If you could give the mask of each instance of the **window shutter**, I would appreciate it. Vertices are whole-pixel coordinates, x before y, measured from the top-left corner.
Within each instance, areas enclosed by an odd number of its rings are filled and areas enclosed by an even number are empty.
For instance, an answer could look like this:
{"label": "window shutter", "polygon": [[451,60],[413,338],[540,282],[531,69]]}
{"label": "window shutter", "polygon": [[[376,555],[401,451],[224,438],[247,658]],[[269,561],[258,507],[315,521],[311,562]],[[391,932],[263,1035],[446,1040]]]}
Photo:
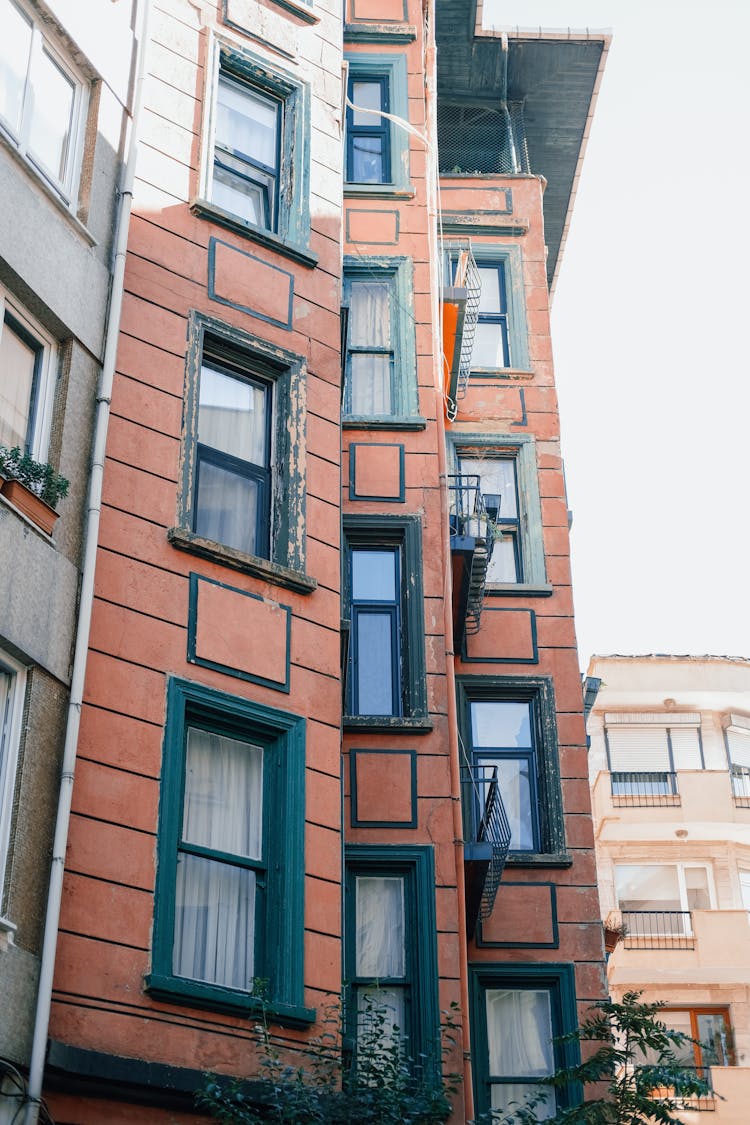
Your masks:
{"label": "window shutter", "polygon": [[611,768],[612,772],[648,772],[653,771],[670,772],[670,764],[666,728],[662,727],[623,727],[607,728]]}
{"label": "window shutter", "polygon": [[741,730],[737,728],[729,727],[726,732],[730,759],[731,763],[737,765],[745,767],[750,767],[750,730]]}
{"label": "window shutter", "polygon": [[670,735],[673,753],[674,766],[675,770],[698,770],[702,768],[701,753],[698,728],[689,727],[674,728],[670,727]]}

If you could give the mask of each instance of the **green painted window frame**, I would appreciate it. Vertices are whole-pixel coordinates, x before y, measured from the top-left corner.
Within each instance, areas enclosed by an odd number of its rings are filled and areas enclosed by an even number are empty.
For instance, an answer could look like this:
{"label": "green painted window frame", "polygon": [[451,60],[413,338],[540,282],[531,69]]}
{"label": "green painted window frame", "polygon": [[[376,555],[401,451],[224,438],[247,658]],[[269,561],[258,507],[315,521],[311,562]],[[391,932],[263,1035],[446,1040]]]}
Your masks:
{"label": "green painted window frame", "polygon": [[[304,1007],[303,953],[304,949],[305,809],[305,718],[173,676],[168,682],[160,800],[152,960],[152,970],[146,979],[147,990],[159,1000],[247,1016],[266,1010],[275,1022],[291,1026],[305,1026],[314,1021],[315,1011]],[[256,945],[257,977],[267,981],[267,996],[261,1000],[250,992],[176,976],[172,971],[176,870],[183,811],[185,750],[188,725],[193,721],[218,733],[262,742],[267,758],[263,786],[265,850],[274,859],[268,866],[264,915]]]}
{"label": "green painted window frame", "polygon": [[[408,1054],[413,1060],[422,1057],[424,1067],[437,1081],[441,1072],[440,1013],[438,979],[434,852],[432,845],[363,845],[346,845],[345,852],[345,898],[344,902],[345,952],[344,976],[347,982],[355,982],[356,923],[354,889],[354,880],[357,875],[387,876],[400,875],[405,876],[406,941],[410,1015]],[[348,1017],[346,1031],[349,1049],[356,1050],[356,1003],[347,1004]],[[351,995],[354,983],[348,983],[347,988]]]}
{"label": "green painted window frame", "polygon": [[509,362],[507,366],[496,368],[471,368],[471,376],[478,378],[485,376],[502,377],[517,371],[530,372],[531,368],[529,349],[522,251],[519,246],[477,242],[472,239],[472,251],[478,266],[502,266],[504,275],[507,310],[507,331]]}
{"label": "green painted window frame", "polygon": [[[408,102],[407,63],[405,54],[352,52],[346,54],[349,79],[384,77],[388,82],[390,114],[394,117],[409,121]],[[390,125],[390,179],[388,183],[358,183],[345,180],[344,189],[347,194],[355,194],[374,197],[402,192],[411,192],[409,160],[409,133],[391,120]]]}
{"label": "green painted window frame", "polygon": [[[174,545],[305,593],[316,584],[305,575],[306,477],[305,429],[306,425],[306,364],[303,357],[267,343],[249,333],[193,310],[189,319],[183,419],[181,484],[178,500],[178,527],[168,534]],[[270,506],[270,558],[248,555],[234,548],[197,536],[193,531],[193,483],[195,479],[199,388],[202,358],[206,337],[210,338],[212,350],[226,352],[235,367],[246,367],[249,375],[255,374],[271,385],[273,393]]]}
{"label": "green painted window frame", "polygon": [[[308,266],[314,266],[318,259],[310,250],[310,169],[311,103],[309,87],[296,76],[275,66],[271,69],[267,61],[246,49],[217,39],[210,54],[206,96],[209,118],[204,131],[200,196],[190,204],[194,212]],[[281,123],[278,170],[278,213],[272,229],[251,222],[219,206],[212,201],[215,119],[220,74],[228,76],[252,91],[279,104]]]}
{"label": "green painted window frame", "polygon": [[534,727],[534,752],[536,799],[536,815],[538,828],[539,850],[510,852],[507,863],[512,866],[568,866],[572,861],[565,848],[564,815],[559,760],[556,713],[553,684],[550,677],[536,677],[474,676],[469,675],[456,677],[459,727],[467,754],[472,754],[471,720],[470,705],[475,701],[498,702],[530,702]]}
{"label": "green painted window frame", "polygon": [[[469,991],[475,1107],[478,1115],[490,1114],[489,1054],[485,996],[486,990],[497,988],[545,990],[550,993],[553,1036],[565,1035],[576,1030],[578,1023],[576,1002],[574,965],[567,963],[541,964],[537,963],[488,963],[469,965]],[[555,1068],[571,1066],[580,1061],[579,1045],[575,1042],[553,1043]],[[580,1104],[583,1095],[579,1086],[557,1088],[558,1108],[567,1108]]]}
{"label": "green painted window frame", "polygon": [[492,459],[494,450],[498,456],[514,458],[516,464],[520,535],[520,551],[522,563],[522,583],[488,583],[485,590],[488,596],[510,593],[517,596],[529,588],[537,590],[546,588],[546,576],[542,516],[535,439],[530,435],[462,431],[447,433],[451,472],[458,473],[460,456]]}
{"label": "green painted window frame", "polygon": [[[343,617],[348,618],[351,604],[350,553],[352,547],[399,547],[401,552],[401,624],[399,640],[402,705],[402,714],[397,716],[352,715],[347,712],[349,697],[346,692],[344,724],[348,729],[378,729],[405,733],[430,729],[428,717],[425,675],[424,614],[421,519],[417,516],[368,515],[362,516],[345,514],[343,518],[342,587]],[[349,653],[353,650],[350,642]]]}
{"label": "green painted window frame", "polygon": [[[390,310],[391,314],[391,331],[394,359],[392,393],[393,413],[388,415],[356,415],[344,412],[341,419],[346,425],[377,423],[384,425],[414,422],[418,415],[418,398],[414,317],[414,284],[412,259],[407,257],[345,256],[343,264],[343,281],[344,299],[348,302],[350,282],[360,280],[389,281],[391,292]],[[345,379],[348,379],[348,349],[345,361]]]}

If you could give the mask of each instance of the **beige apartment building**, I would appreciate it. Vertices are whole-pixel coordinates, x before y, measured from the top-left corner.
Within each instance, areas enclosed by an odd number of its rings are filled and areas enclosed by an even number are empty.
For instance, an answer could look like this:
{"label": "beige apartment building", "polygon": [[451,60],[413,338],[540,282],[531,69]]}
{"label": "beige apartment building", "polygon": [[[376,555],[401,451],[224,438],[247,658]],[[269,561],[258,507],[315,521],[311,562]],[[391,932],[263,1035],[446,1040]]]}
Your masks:
{"label": "beige apartment building", "polygon": [[613,948],[608,963],[609,988],[615,1001],[630,989],[643,990],[644,999],[664,1001],[664,1022],[701,1042],[685,1052],[684,1065],[699,1068],[710,1077],[715,1095],[681,1112],[687,1125],[703,1121],[708,1110],[715,1125],[743,1125],[748,1121],[750,1075],[750,659],[728,656],[592,656],[586,677],[587,723],[599,887],[604,922]]}

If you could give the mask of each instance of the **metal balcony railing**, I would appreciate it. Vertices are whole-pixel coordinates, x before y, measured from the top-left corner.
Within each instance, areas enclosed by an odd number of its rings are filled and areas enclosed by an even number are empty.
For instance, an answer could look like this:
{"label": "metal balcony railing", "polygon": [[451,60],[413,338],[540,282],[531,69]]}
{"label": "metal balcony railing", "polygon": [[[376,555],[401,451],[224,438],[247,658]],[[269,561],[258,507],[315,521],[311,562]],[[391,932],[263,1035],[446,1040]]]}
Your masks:
{"label": "metal balcony railing", "polygon": [[680,804],[676,773],[664,771],[611,771],[611,789],[614,807],[637,807],[667,806]]}
{"label": "metal balcony railing", "polygon": [[733,798],[736,806],[750,808],[750,767],[733,764],[731,767],[731,779]]}
{"label": "metal balcony railing", "polygon": [[467,634],[476,633],[479,628],[484,598],[487,572],[494,547],[496,523],[490,516],[480,489],[480,476],[472,474],[450,474],[448,478],[451,547],[466,555],[468,567],[468,587],[465,616],[465,630]]}
{"label": "metal balcony railing", "polygon": [[[657,1085],[651,1086],[649,1082],[650,1091],[655,1094],[662,1094],[674,1099],[679,1105],[680,1109],[700,1111],[715,1111],[716,1105],[715,1095],[712,1083],[710,1068],[706,1066],[693,1066],[683,1065],[678,1068],[683,1080],[672,1085],[664,1085],[658,1084],[658,1068],[654,1076],[657,1080]],[[696,1083],[703,1083],[706,1087],[705,1091],[696,1088]],[[641,1073],[652,1068],[639,1067]]]}
{"label": "metal balcony railing", "polygon": [[461,770],[463,802],[464,842],[470,852],[475,845],[489,845],[490,853],[480,901],[479,917],[485,921],[491,914],[510,847],[511,831],[499,787],[497,766],[473,764],[464,766]]}
{"label": "metal balcony railing", "polygon": [[625,949],[693,949],[695,945],[691,911],[668,911],[660,910],[632,911],[622,910],[622,921],[626,931],[624,942]]}

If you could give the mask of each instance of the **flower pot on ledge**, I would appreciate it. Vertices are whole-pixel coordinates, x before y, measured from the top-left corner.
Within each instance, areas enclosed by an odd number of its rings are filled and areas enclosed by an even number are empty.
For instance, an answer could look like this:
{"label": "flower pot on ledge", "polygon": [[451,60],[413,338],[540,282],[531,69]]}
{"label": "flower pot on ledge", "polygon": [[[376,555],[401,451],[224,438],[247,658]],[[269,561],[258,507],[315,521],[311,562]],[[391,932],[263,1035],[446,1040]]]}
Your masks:
{"label": "flower pot on ledge", "polygon": [[58,518],[58,514],[54,509],[18,480],[11,478],[0,478],[0,483],[2,494],[13,506],[21,512],[47,535],[51,535]]}

